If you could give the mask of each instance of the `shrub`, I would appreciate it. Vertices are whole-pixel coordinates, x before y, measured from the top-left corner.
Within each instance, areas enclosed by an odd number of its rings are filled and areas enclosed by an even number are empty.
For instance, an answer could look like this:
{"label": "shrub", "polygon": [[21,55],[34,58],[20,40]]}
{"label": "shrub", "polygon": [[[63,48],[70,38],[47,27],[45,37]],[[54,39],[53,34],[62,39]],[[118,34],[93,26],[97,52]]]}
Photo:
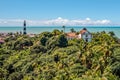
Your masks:
{"label": "shrub", "polygon": [[35,45],[31,48],[31,52],[34,53],[38,53],[43,52],[44,53],[48,50],[43,46],[39,45]]}
{"label": "shrub", "polygon": [[58,38],[58,46],[61,47],[65,47],[69,44],[68,43],[66,36],[62,34],[63,35],[59,35]]}

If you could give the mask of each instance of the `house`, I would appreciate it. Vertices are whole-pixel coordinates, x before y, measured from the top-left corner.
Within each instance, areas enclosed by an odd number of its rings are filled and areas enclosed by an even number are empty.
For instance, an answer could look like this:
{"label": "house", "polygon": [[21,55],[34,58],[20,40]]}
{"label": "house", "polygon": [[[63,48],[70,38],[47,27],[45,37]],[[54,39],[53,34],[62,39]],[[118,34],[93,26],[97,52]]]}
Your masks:
{"label": "house", "polygon": [[35,37],[35,34],[28,34],[29,37]]}
{"label": "house", "polygon": [[72,32],[66,33],[67,40],[71,40],[76,38],[77,39],[82,39],[86,41],[86,42],[90,42],[92,39],[92,34],[85,28],[84,28],[79,32],[78,36],[75,32]]}
{"label": "house", "polygon": [[75,38],[77,38],[77,36],[75,32],[70,32],[66,34],[67,40],[71,40]]}
{"label": "house", "polygon": [[85,28],[83,28],[80,32],[78,36],[79,39],[83,39],[87,42],[90,42],[92,39],[92,34]]}
{"label": "house", "polygon": [[1,39],[0,40],[0,44],[3,44],[5,41]]}

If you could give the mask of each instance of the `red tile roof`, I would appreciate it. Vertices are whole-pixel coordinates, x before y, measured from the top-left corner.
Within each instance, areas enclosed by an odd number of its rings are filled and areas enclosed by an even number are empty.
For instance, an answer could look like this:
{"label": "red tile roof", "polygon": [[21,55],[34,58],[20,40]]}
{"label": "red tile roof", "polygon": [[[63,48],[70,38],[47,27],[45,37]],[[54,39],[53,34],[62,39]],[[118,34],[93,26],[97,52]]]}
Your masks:
{"label": "red tile roof", "polygon": [[0,40],[0,43],[4,43],[5,41],[4,40]]}
{"label": "red tile roof", "polygon": [[66,36],[71,37],[77,37],[76,33],[71,32],[66,34],[68,35]]}
{"label": "red tile roof", "polygon": [[86,30],[82,30],[81,29],[80,34],[82,34],[86,32],[88,31]]}

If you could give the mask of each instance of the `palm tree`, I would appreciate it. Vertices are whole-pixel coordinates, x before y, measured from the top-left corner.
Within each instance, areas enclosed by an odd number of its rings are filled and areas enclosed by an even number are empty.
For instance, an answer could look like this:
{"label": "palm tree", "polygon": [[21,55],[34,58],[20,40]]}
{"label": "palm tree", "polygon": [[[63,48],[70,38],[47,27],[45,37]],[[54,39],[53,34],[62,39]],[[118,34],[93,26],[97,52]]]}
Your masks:
{"label": "palm tree", "polygon": [[65,26],[63,25],[62,27],[64,30],[63,30],[65,34],[65,31]]}
{"label": "palm tree", "polygon": [[71,27],[70,31],[72,32],[76,32],[73,27],[72,29]]}

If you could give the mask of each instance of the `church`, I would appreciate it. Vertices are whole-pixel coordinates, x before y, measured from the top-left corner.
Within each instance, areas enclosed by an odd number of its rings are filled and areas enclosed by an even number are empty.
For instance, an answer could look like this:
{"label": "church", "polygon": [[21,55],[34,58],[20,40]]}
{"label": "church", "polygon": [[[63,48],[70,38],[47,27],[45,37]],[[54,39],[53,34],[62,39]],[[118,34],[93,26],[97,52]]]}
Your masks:
{"label": "church", "polygon": [[78,36],[79,39],[81,39],[81,38],[85,40],[83,41],[90,42],[92,39],[92,34],[85,28],[83,28],[80,32]]}
{"label": "church", "polygon": [[77,39],[82,39],[87,42],[90,42],[92,39],[92,34],[85,28],[84,28],[81,30],[80,31],[78,35],[74,32],[70,32],[66,34],[68,40],[71,40],[76,38]]}

